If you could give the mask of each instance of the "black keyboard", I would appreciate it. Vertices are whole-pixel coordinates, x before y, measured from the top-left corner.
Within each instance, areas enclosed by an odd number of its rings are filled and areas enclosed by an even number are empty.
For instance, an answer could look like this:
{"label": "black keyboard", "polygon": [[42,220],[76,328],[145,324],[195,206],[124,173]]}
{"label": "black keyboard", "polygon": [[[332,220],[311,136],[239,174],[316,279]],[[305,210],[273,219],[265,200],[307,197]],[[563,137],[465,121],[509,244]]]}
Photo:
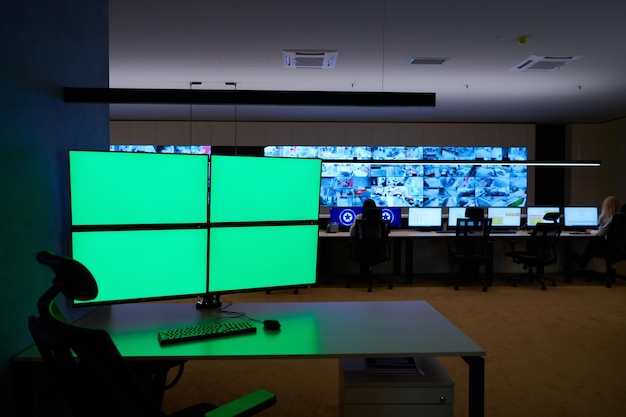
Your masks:
{"label": "black keyboard", "polygon": [[491,234],[514,234],[518,231],[515,229],[498,229],[492,228],[490,231]]}
{"label": "black keyboard", "polygon": [[202,339],[216,338],[240,334],[256,333],[257,329],[251,322],[245,321],[238,321],[236,322],[214,322],[198,325],[161,331],[158,334],[158,340],[161,345],[166,345]]}

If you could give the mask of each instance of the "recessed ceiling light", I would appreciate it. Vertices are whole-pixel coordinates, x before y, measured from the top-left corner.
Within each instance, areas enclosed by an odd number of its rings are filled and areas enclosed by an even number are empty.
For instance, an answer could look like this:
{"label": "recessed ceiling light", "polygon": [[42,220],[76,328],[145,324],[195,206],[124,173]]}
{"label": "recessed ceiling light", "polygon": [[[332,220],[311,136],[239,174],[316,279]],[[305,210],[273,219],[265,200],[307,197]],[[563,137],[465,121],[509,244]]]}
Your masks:
{"label": "recessed ceiling light", "polygon": [[447,61],[450,58],[444,57],[412,57],[409,62],[409,64],[416,65],[440,65]]}

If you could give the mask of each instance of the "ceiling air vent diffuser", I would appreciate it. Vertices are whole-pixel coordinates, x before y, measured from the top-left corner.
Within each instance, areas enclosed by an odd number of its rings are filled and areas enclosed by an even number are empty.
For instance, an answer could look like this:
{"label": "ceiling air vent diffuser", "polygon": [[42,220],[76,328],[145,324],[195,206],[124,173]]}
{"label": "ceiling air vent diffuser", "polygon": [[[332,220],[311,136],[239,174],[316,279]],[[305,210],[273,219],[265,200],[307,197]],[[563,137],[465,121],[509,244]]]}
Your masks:
{"label": "ceiling air vent diffuser", "polygon": [[581,58],[580,56],[547,56],[531,55],[510,69],[510,71],[552,71],[557,70],[568,63]]}
{"label": "ceiling air vent diffuser", "polygon": [[409,60],[409,64],[414,65],[441,65],[446,62],[449,58],[445,57],[413,57]]}
{"label": "ceiling air vent diffuser", "polygon": [[298,68],[321,69],[330,69],[334,68],[337,59],[338,51],[305,51],[283,50],[282,53],[284,67],[289,69]]}

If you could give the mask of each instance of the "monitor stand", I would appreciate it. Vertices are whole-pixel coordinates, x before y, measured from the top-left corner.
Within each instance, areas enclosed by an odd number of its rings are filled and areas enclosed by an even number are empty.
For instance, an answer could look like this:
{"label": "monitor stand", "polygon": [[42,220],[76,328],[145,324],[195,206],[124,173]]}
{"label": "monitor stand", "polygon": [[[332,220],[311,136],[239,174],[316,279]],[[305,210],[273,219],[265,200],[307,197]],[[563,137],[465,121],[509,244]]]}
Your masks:
{"label": "monitor stand", "polygon": [[222,304],[220,297],[220,294],[213,294],[207,293],[204,297],[196,302],[196,309],[209,309],[220,308]]}

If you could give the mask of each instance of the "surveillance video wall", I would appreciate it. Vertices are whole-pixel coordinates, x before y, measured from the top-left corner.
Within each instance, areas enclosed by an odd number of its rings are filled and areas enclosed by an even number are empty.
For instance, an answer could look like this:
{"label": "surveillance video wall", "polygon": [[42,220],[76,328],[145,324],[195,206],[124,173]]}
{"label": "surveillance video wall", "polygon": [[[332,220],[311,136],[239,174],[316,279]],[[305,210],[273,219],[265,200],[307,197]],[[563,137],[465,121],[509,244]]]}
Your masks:
{"label": "surveillance video wall", "polygon": [[[526,165],[508,165],[507,161],[527,161],[527,149],[522,147],[383,147],[269,146],[264,149],[264,156],[304,158],[322,158],[322,180],[320,194],[320,205],[330,207],[348,207],[361,206],[365,199],[372,198],[380,207],[464,207],[471,206],[494,207],[521,207],[526,205],[528,180]],[[488,165],[483,161],[502,161],[502,164]]]}

